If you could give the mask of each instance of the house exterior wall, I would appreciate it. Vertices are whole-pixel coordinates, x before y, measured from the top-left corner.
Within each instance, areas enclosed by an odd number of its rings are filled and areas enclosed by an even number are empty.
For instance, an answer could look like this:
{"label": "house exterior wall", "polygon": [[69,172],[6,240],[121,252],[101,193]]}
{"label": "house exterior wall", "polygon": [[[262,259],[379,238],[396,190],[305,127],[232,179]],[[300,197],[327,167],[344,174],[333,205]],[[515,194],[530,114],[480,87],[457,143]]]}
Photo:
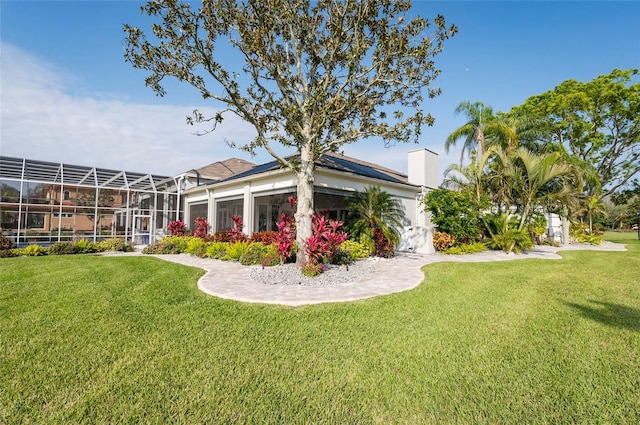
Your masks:
{"label": "house exterior wall", "polygon": [[[259,230],[260,222],[259,214],[266,211],[268,215],[273,212],[266,210],[264,204],[260,207],[256,201],[270,195],[296,192],[296,178],[289,170],[278,170],[267,173],[192,189],[183,195],[185,202],[185,214],[188,214],[190,204],[198,203],[208,199],[210,231],[227,230],[219,228],[219,212],[216,207],[220,202],[242,200],[243,233],[250,234]],[[431,240],[430,221],[419,205],[423,191],[427,190],[424,186],[396,183],[318,167],[315,174],[314,188],[316,192],[337,194],[361,191],[366,187],[372,185],[378,186],[399,199],[405,211],[406,220],[404,228],[400,229],[403,237],[398,249],[408,251],[428,253],[434,252]],[[421,166],[427,166],[429,157],[420,152],[422,159]],[[437,169],[422,170],[422,174],[437,173]],[[189,222],[194,218],[186,216],[184,221]],[[319,204],[316,209],[323,208]]]}

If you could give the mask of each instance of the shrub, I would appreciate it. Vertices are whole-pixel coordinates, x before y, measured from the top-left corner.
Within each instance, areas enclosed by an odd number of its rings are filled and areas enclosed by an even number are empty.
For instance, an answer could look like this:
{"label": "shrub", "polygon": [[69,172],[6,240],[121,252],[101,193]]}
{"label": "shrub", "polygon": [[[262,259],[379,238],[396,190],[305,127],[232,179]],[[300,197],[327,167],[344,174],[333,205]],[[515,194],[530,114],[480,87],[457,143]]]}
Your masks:
{"label": "shrub", "polygon": [[9,258],[17,256],[16,249],[3,249],[5,250],[0,250],[0,258]]}
{"label": "shrub", "polygon": [[276,249],[274,245],[266,245],[255,242],[250,244],[246,252],[241,255],[239,259],[240,263],[244,265],[255,265],[272,266],[280,263],[279,257]]}
{"label": "shrub", "polygon": [[66,242],[55,242],[49,249],[49,255],[58,255],[75,254],[76,252],[73,244]]}
{"label": "shrub", "polygon": [[310,277],[314,277],[317,276],[322,273],[324,269],[324,265],[321,263],[315,263],[308,261],[310,262],[307,262],[303,265],[302,270],[303,275]]}
{"label": "shrub", "polygon": [[184,236],[186,233],[186,227],[185,223],[180,220],[173,220],[168,226],[168,230],[171,236]]}
{"label": "shrub", "polygon": [[351,240],[346,240],[340,245],[339,250],[347,253],[352,261],[369,257],[371,255],[371,251],[367,245],[363,243]]}
{"label": "shrub", "polygon": [[295,253],[295,243],[296,235],[295,222],[294,218],[281,213],[280,217],[280,221],[276,224],[278,228],[278,233],[276,237],[276,246],[280,260],[283,264],[287,261],[292,259]]}
{"label": "shrub", "polygon": [[84,239],[81,239],[73,243],[73,245],[75,253],[81,254],[90,253],[94,253],[98,251],[98,248],[96,244],[88,240]]}
{"label": "shrub", "polygon": [[40,256],[47,255],[47,249],[43,247],[36,244],[32,245],[30,245],[22,249],[17,250],[18,255],[29,256]]}
{"label": "shrub", "polygon": [[203,257],[206,251],[207,245],[206,247],[206,242],[202,239],[198,237],[190,238],[188,239],[186,248],[184,252],[190,254],[198,256]]}
{"label": "shrub", "polygon": [[205,253],[206,257],[214,259],[220,259],[226,256],[226,250],[228,243],[224,242],[212,242],[208,244],[208,245]]}
{"label": "shrub", "polygon": [[194,237],[182,236],[176,236],[174,237],[166,237],[161,240],[161,242],[165,247],[162,253],[169,254],[177,254],[184,253],[187,249],[188,245],[188,241]]}
{"label": "shrub", "polygon": [[221,230],[223,231],[216,231],[212,237],[212,241],[217,242],[229,242],[231,241],[231,237],[229,231],[225,230]]}
{"label": "shrub", "polygon": [[373,241],[374,241],[374,255],[380,257],[385,258],[389,258],[394,256],[395,251],[395,247],[391,242],[384,234],[381,229],[375,229]]}
{"label": "shrub", "polygon": [[238,242],[228,243],[226,250],[226,255],[220,259],[224,260],[228,260],[239,261],[240,257],[245,253],[246,253],[249,247],[250,243],[247,241],[236,241]]}
{"label": "shrub", "polygon": [[511,250],[517,253],[533,248],[534,244],[527,230],[523,229],[521,230],[511,229],[504,232],[498,233],[491,238],[489,242],[489,246],[495,249],[501,249],[505,252],[511,252]]}
{"label": "shrub", "polygon": [[453,246],[446,249],[442,250],[442,253],[446,254],[455,255],[470,254],[482,252],[487,250],[486,245],[480,242],[475,242],[468,244],[464,244],[457,246]]}
{"label": "shrub", "polygon": [[452,247],[455,243],[455,236],[444,232],[437,231],[433,233],[433,244],[435,249],[439,251],[443,251],[447,249]]}
{"label": "shrub", "polygon": [[276,243],[276,240],[278,233],[274,231],[264,231],[260,232],[254,232],[251,236],[250,240],[254,242],[259,242],[265,245],[270,245]]}
{"label": "shrub", "polygon": [[196,237],[204,239],[207,236],[208,232],[208,224],[207,220],[201,217],[196,217],[195,222],[196,228],[193,234]]}
{"label": "shrub", "polygon": [[101,251],[116,251],[129,252],[133,250],[131,246],[126,244],[124,239],[120,238],[114,238],[110,239],[106,239],[98,243],[98,249]]}
{"label": "shrub", "polygon": [[157,241],[144,247],[142,251],[143,254],[164,254],[164,251],[166,247],[161,241]]}
{"label": "shrub", "polygon": [[423,203],[426,211],[432,212],[432,221],[436,226],[440,232],[444,232],[454,236],[457,243],[460,244],[466,241],[476,241],[480,235],[479,223],[481,206],[474,198],[472,194],[465,192],[461,192],[445,189],[437,189],[429,192],[425,195]]}
{"label": "shrub", "polygon": [[14,248],[15,246],[12,240],[12,239],[0,232],[0,251],[10,250]]}
{"label": "shrub", "polygon": [[341,230],[343,223],[335,220],[327,220],[325,216],[316,214],[312,218],[312,229],[313,235],[307,239],[306,244],[305,251],[308,257],[308,261],[312,263],[332,263],[335,255],[340,245],[347,239],[348,235]]}
{"label": "shrub", "polygon": [[243,222],[241,216],[233,215],[232,219],[234,223],[234,227],[228,231],[229,241],[232,242],[243,241],[247,239],[245,234],[242,232]]}

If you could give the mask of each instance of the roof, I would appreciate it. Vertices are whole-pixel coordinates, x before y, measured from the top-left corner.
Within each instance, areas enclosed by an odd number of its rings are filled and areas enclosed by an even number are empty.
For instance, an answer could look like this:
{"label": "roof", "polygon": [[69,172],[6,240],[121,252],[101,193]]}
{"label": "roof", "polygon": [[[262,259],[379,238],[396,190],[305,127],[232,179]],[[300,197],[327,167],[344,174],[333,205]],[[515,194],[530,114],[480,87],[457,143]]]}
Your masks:
{"label": "roof", "polygon": [[218,161],[202,167],[196,170],[203,178],[207,179],[220,180],[228,178],[234,175],[248,171],[257,165],[253,163],[239,158],[230,158],[223,161]]}
{"label": "roof", "polygon": [[[325,153],[322,158],[316,161],[316,167],[333,170],[384,181],[403,184],[409,184],[407,175],[391,169],[375,164],[359,160],[358,159],[334,153]],[[283,168],[276,160],[256,166],[251,169],[229,177],[221,181],[227,182],[276,170]],[[297,157],[298,155],[288,157],[288,159]]]}
{"label": "roof", "polygon": [[118,189],[130,189],[148,191],[155,191],[160,186],[173,185],[174,181],[172,177],[133,172],[113,170],[93,167],[43,161],[12,157],[0,156],[0,179],[21,180],[30,180],[48,183]]}

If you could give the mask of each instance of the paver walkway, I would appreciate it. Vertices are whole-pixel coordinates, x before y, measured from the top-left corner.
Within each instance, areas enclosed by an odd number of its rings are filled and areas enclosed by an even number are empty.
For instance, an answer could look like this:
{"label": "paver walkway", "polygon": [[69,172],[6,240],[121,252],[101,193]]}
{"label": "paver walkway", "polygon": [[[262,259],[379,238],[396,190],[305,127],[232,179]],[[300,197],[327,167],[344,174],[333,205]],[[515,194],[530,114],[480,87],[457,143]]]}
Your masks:
{"label": "paver walkway", "polygon": [[366,280],[328,286],[265,285],[252,279],[250,275],[251,268],[235,262],[205,259],[185,254],[175,255],[154,255],[155,257],[180,264],[202,268],[207,272],[198,282],[198,288],[208,294],[223,298],[246,302],[297,306],[311,304],[352,301],[409,290],[418,286],[424,279],[424,275],[420,268],[424,265],[442,261],[459,262],[480,262],[528,259],[560,259],[559,250],[574,249],[625,251],[625,245],[604,241],[600,246],[582,245],[559,248],[544,246],[538,246],[528,253],[522,254],[506,254],[500,251],[489,251],[468,255],[455,255],[399,253],[393,259],[383,259],[384,266],[373,278],[369,276]]}

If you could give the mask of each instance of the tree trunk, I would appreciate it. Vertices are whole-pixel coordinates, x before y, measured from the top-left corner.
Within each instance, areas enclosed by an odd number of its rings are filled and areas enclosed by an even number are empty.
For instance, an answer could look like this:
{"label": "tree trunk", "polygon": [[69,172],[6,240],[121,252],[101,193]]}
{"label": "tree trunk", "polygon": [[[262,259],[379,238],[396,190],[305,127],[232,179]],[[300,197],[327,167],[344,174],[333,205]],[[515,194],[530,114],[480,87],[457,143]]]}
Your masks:
{"label": "tree trunk", "polygon": [[561,218],[562,228],[562,244],[565,246],[569,245],[569,222],[567,217],[563,215]]}
{"label": "tree trunk", "polygon": [[315,166],[311,151],[307,146],[300,150],[300,168],[296,171],[297,183],[297,206],[295,215],[296,223],[296,241],[297,245],[296,260],[296,264],[301,267],[307,260],[305,250],[307,240],[312,234],[312,217],[314,213],[314,170]]}
{"label": "tree trunk", "polygon": [[476,131],[476,137],[478,148],[477,156],[478,160],[484,156],[485,150],[485,137],[483,128],[479,126]]}

